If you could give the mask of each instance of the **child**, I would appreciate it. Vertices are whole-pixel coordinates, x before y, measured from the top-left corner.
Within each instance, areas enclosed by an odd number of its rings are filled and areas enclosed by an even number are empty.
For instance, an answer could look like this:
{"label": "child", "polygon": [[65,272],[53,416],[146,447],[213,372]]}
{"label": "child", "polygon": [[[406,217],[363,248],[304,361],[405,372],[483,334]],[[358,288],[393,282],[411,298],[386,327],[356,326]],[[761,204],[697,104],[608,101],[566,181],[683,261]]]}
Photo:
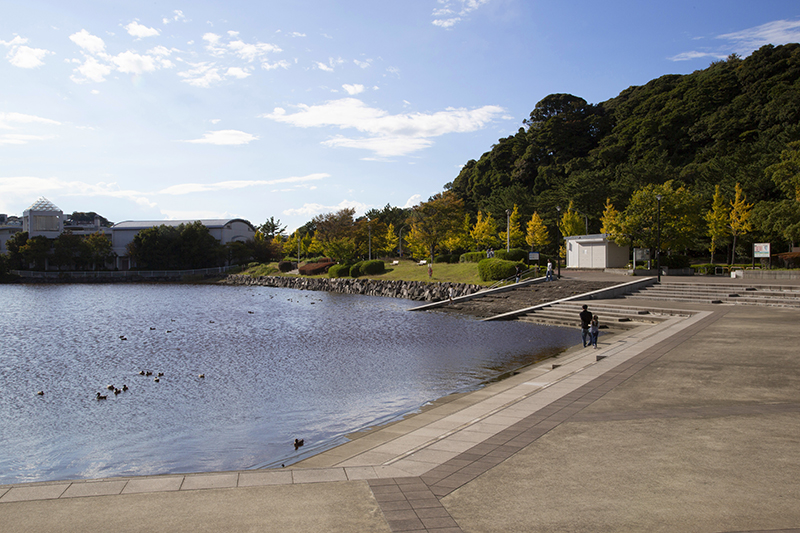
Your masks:
{"label": "child", "polygon": [[590,326],[591,342],[594,348],[597,349],[597,341],[599,334],[599,328],[598,315],[594,314]]}

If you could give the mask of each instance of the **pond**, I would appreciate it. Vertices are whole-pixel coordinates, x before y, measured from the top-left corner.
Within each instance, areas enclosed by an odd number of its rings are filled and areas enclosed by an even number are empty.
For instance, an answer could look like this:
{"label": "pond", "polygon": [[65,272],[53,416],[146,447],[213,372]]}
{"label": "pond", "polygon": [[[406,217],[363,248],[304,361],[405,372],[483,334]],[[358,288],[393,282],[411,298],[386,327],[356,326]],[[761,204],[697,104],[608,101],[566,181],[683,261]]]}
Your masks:
{"label": "pond", "polygon": [[[0,484],[51,480],[247,469],[285,465],[346,441],[346,434],[396,419],[450,393],[472,390],[501,374],[552,355],[576,343],[575,331],[515,322],[488,322],[437,312],[407,312],[418,303],[405,300],[261,287],[149,284],[0,285]],[[304,438],[305,446],[295,451],[293,439]],[[108,399],[96,400],[97,392]]]}

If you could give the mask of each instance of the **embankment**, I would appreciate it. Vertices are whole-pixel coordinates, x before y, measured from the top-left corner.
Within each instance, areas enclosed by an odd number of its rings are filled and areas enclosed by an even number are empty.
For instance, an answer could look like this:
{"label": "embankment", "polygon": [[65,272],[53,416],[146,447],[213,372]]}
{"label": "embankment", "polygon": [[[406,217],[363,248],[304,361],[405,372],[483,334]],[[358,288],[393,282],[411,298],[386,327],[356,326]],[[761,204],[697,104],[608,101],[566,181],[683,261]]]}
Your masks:
{"label": "embankment", "polygon": [[474,293],[484,288],[478,285],[451,283],[435,283],[408,281],[379,280],[355,278],[309,278],[265,276],[229,275],[219,283],[231,285],[262,286],[342,293],[399,298],[421,301],[436,301],[445,299],[449,297],[449,289],[453,287],[453,298]]}

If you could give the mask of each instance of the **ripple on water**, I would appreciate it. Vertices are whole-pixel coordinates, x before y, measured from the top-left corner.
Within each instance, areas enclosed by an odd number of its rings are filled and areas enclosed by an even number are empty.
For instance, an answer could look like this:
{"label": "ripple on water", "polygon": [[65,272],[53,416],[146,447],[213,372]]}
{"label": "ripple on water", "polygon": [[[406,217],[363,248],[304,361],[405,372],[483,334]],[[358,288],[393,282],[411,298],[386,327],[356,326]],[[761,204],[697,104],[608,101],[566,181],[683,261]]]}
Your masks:
{"label": "ripple on water", "polygon": [[[28,285],[0,286],[0,329],[3,333],[0,362],[0,483],[44,480],[239,469],[282,463],[341,441],[345,434],[402,415],[448,393],[477,387],[487,379],[573,345],[574,331],[513,322],[485,323],[440,312],[408,313],[413,301],[269,288],[140,284],[103,285]],[[306,446],[297,453],[291,445],[295,437],[305,438]],[[137,374],[142,370],[165,374],[159,381]],[[105,388],[109,384],[130,389],[116,396]],[[108,395],[108,400],[96,401],[96,391]]]}

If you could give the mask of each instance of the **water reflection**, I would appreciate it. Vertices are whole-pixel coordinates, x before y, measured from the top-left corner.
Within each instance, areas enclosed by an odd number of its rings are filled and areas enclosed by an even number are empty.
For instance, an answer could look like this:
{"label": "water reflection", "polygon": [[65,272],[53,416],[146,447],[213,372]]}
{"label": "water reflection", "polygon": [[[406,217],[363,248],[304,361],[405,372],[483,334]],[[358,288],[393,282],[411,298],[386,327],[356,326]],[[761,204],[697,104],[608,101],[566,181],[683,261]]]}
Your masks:
{"label": "water reflection", "polygon": [[[478,387],[486,379],[574,344],[574,331],[515,323],[487,323],[440,313],[409,313],[410,301],[270,288],[131,284],[127,285],[32,285],[0,287],[0,332],[0,483],[43,480],[238,469],[281,464],[341,441],[346,433],[400,416],[451,392]],[[129,390],[116,396],[105,387],[128,385]],[[291,444],[296,437],[305,438],[306,445],[296,452]],[[159,382],[139,371],[164,372]],[[110,396],[104,401],[94,400],[97,391]]]}

